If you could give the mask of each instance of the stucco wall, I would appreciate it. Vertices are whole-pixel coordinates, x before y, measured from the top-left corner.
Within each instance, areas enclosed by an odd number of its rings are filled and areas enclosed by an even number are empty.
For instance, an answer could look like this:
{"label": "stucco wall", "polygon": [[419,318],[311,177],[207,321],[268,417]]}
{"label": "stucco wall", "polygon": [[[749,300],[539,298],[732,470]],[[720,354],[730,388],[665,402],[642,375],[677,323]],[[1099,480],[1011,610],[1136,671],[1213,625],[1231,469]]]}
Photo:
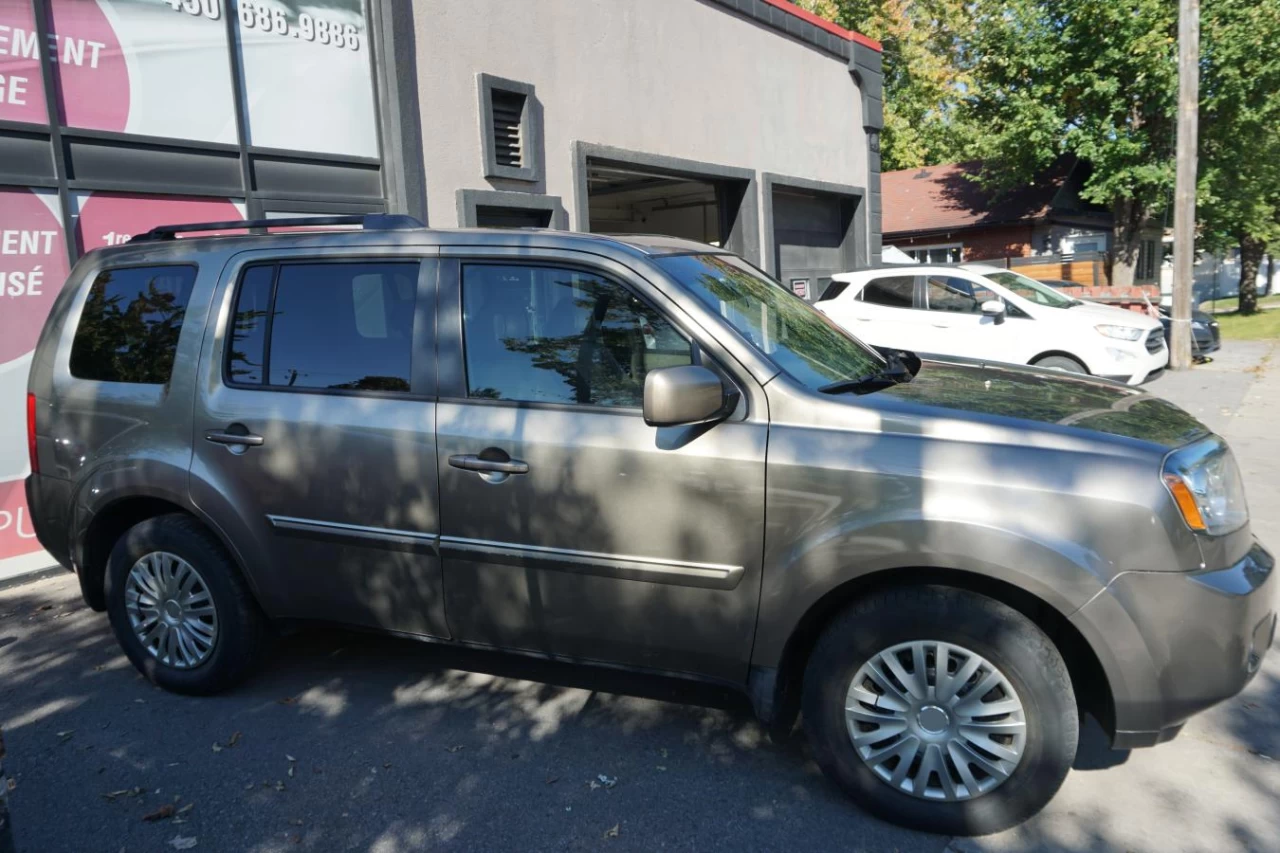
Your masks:
{"label": "stucco wall", "polygon": [[[866,145],[859,91],[845,61],[702,0],[466,0],[414,0],[414,22],[429,219],[434,226],[456,225],[455,191],[460,188],[529,190],[560,196],[572,227],[581,223],[572,185],[572,143],[576,140],[667,156],[858,186],[866,186]],[[544,176],[536,185],[483,177],[477,71],[533,84],[542,111]]]}

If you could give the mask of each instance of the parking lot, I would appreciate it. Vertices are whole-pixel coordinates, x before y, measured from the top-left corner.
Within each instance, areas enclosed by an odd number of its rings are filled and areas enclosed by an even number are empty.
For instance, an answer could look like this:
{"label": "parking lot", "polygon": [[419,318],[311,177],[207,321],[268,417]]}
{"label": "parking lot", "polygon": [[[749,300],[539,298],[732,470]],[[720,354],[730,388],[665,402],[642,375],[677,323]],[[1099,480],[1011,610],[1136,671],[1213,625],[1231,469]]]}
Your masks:
{"label": "parking lot", "polygon": [[[989,850],[1280,850],[1280,654],[1273,653],[1245,693],[1193,720],[1176,741],[1151,751],[1110,752],[1092,725],[1064,789],[1044,813],[1016,830],[981,839],[953,839],[903,830],[865,816],[820,775],[799,732],[781,744],[769,741],[738,696],[676,681],[578,669],[335,631],[316,631],[282,639],[256,679],[227,695],[198,700],[160,692],[138,676],[115,645],[104,616],[85,609],[70,574],[0,590],[0,718],[8,751],[4,767],[17,781],[10,797],[19,851],[314,850],[746,850],[984,851]],[[1211,365],[1160,378],[1149,389],[1182,405],[1232,441],[1248,484],[1254,531],[1273,548],[1280,544],[1280,458],[1274,451],[1280,420],[1280,349],[1268,342],[1230,343]]]}

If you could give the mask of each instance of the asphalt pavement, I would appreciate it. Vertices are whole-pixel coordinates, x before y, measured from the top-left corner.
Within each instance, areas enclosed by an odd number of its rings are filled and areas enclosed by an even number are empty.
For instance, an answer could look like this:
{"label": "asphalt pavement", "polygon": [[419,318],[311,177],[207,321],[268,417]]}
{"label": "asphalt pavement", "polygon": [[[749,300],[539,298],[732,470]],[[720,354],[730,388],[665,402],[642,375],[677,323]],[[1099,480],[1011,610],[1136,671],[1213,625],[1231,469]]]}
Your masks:
{"label": "asphalt pavement", "polygon": [[[1245,693],[1192,720],[1178,740],[1154,749],[1112,753],[1090,724],[1075,770],[1046,812],[1015,830],[980,839],[936,837],[883,824],[860,811],[820,775],[799,732],[781,744],[766,738],[740,696],[678,681],[556,665],[333,630],[313,631],[278,640],[252,682],[223,696],[199,699],[164,694],[138,676],[115,645],[104,616],[85,609],[69,574],[0,591],[0,718],[8,751],[4,767],[17,783],[10,796],[18,851],[207,851],[640,850],[1063,851],[1280,851],[1280,652],[1273,652]],[[1233,441],[1248,483],[1255,532],[1280,547],[1280,364],[1270,364],[1271,344],[1231,344],[1213,364],[1159,379],[1150,389],[1185,406]]]}

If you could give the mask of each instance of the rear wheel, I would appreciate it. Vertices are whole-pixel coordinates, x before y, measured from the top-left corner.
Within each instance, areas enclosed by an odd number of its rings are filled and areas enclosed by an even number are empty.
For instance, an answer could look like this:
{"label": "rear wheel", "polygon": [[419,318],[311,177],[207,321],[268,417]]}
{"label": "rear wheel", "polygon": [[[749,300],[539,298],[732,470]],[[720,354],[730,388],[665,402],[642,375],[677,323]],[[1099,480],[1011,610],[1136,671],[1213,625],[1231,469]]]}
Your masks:
{"label": "rear wheel", "polygon": [[1061,356],[1055,355],[1041,358],[1035,361],[1033,365],[1038,367],[1060,369],[1069,372],[1087,374],[1088,372],[1085,366],[1075,359],[1067,356]]}
{"label": "rear wheel", "polygon": [[245,679],[261,655],[266,623],[235,563],[215,537],[194,518],[179,513],[149,519],[131,528],[115,545],[108,560],[105,588],[108,615],[116,638],[134,666],[159,686],[179,693],[208,694],[223,690]]}
{"label": "rear wheel", "polygon": [[1064,661],[1050,640],[1027,617],[988,597],[946,587],[922,586],[885,590],[860,601],[835,620],[820,637],[805,671],[803,702],[804,724],[818,763],[831,779],[876,815],[902,825],[947,834],[983,834],[1007,828],[1037,813],[1056,793],[1073,762],[1078,738],[1078,718],[1074,695]]}

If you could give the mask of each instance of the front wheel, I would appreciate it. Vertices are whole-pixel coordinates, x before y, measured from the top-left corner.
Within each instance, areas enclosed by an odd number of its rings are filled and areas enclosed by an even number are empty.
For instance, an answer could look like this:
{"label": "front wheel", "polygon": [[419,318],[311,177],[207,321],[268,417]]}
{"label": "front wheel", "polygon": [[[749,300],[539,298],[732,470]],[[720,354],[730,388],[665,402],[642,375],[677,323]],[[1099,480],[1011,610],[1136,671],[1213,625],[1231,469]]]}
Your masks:
{"label": "front wheel", "polygon": [[828,776],[875,815],[907,827],[954,835],[978,835],[1002,830],[1033,816],[1055,795],[1075,758],[1079,724],[1073,689],[1063,659],[1051,641],[1028,618],[998,601],[967,591],[938,586],[913,586],[882,591],[859,601],[827,627],[809,659],[803,685],[803,722],[818,763]]}
{"label": "front wheel", "polygon": [[1059,369],[1067,372],[1085,374],[1089,373],[1084,365],[1075,359],[1067,356],[1048,356],[1034,361],[1033,366],[1054,369]]}

